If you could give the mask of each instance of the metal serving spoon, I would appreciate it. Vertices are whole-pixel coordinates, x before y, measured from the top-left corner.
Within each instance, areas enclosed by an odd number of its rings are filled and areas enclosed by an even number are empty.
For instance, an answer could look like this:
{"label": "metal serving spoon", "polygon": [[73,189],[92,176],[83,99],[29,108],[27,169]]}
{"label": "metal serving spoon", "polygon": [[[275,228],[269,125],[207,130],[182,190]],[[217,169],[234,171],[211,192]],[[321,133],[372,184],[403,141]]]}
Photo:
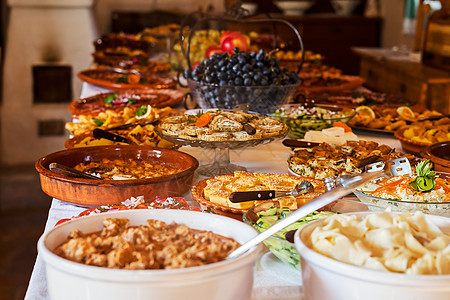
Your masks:
{"label": "metal serving spoon", "polygon": [[236,258],[266,239],[275,233],[303,217],[336,200],[348,194],[365,183],[378,178],[385,174],[384,170],[380,171],[372,172],[358,175],[350,176],[340,181],[339,185],[331,190],[313,199],[302,206],[255,237],[239,247],[228,255],[227,259]]}
{"label": "metal serving spoon", "polygon": [[96,180],[100,180],[103,179],[96,176],[91,175],[87,173],[82,172],[70,167],[54,162],[53,162],[49,164],[49,169],[53,172],[59,174],[76,178],[92,179]]}

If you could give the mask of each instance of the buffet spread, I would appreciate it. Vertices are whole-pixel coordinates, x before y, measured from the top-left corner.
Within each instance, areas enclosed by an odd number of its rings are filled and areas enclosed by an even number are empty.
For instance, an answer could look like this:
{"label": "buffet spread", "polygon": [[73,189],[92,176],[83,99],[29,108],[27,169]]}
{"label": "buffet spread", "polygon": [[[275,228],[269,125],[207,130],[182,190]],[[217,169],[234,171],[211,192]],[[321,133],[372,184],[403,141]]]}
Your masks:
{"label": "buffet spread", "polygon": [[[44,234],[38,245],[39,253],[25,299],[78,299],[87,296],[103,299],[154,297],[160,299],[210,299],[223,294],[220,299],[332,299],[345,299],[378,288],[375,300],[395,292],[402,300],[414,295],[445,299],[450,281],[450,189],[449,164],[450,119],[442,114],[391,95],[372,92],[363,87],[364,78],[342,74],[340,70],[326,65],[322,55],[308,51],[283,48],[284,42],[263,34],[208,30],[197,30],[171,48],[156,54],[159,37],[174,38],[174,31],[185,35],[189,28],[172,24],[136,34],[112,34],[96,41],[92,67],[77,74],[84,82],[81,96],[68,105],[74,120],[65,124],[72,137],[65,144],[66,149],[43,157],[36,164],[43,191],[53,198]],[[370,172],[383,172],[376,181],[363,182],[348,195],[338,198],[264,240],[265,247],[254,247],[237,258],[226,258],[232,251],[318,197],[339,189],[346,180]],[[378,287],[382,276],[394,276],[401,285]],[[187,94],[194,100],[195,109],[188,109]],[[322,272],[317,270],[328,265],[332,269]],[[184,74],[174,77],[174,69]]]}

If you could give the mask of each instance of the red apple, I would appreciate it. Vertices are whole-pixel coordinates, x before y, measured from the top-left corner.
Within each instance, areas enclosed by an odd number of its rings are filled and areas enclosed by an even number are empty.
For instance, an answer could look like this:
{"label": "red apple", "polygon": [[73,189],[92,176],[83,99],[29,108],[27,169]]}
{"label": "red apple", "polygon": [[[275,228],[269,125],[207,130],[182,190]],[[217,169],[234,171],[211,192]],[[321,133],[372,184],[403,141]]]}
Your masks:
{"label": "red apple", "polygon": [[220,45],[222,45],[223,41],[229,36],[231,35],[229,34],[237,33],[239,32],[225,31],[221,34],[220,41]]}
{"label": "red apple", "polygon": [[223,52],[220,46],[218,45],[213,45],[209,47],[208,47],[205,54],[206,57],[209,57],[215,54],[216,53],[221,53]]}
{"label": "red apple", "polygon": [[226,52],[231,53],[235,47],[240,47],[238,48],[242,51],[246,51],[248,49],[249,45],[248,38],[244,35],[240,33],[236,32],[233,32],[228,34],[228,36],[224,39],[223,39],[221,43],[221,47],[222,51]]}

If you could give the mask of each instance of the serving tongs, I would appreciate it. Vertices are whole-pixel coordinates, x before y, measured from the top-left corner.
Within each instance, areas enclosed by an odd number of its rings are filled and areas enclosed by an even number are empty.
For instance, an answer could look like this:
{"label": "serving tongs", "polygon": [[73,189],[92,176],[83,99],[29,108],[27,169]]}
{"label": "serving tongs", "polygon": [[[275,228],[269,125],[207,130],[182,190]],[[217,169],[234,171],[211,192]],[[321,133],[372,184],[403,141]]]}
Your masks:
{"label": "serving tongs", "polygon": [[93,130],[93,133],[94,137],[98,138],[102,138],[116,142],[119,142],[134,145],[135,143],[131,140],[127,138],[117,134],[98,128],[97,128]]}
{"label": "serving tongs", "polygon": [[295,222],[309,214],[342,197],[350,193],[355,189],[370,181],[378,178],[385,174],[386,170],[385,168],[384,170],[360,174],[358,175],[351,175],[340,180],[336,187],[324,193],[308,202],[264,231],[252,239],[242,245],[228,255],[226,259],[231,259],[236,258],[277,232],[289,225]]}

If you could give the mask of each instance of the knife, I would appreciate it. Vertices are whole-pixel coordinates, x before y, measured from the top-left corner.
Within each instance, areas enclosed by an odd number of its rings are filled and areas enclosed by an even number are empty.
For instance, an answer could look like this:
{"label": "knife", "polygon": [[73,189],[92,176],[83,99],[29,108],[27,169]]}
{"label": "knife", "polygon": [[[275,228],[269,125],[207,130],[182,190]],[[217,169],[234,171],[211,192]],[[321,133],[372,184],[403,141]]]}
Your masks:
{"label": "knife", "polygon": [[314,190],[313,184],[305,180],[303,180],[297,184],[293,190],[287,191],[264,190],[262,191],[252,191],[234,192],[230,194],[229,199],[232,203],[236,203],[255,200],[266,200],[280,197],[285,196],[296,196],[307,193]]}
{"label": "knife", "polygon": [[310,148],[321,145],[317,142],[302,141],[293,139],[286,139],[282,141],[282,144],[287,147],[292,147],[296,148],[299,147],[306,148]]}
{"label": "knife", "polygon": [[110,132],[106,131],[102,129],[97,128],[93,130],[93,135],[97,138],[102,138],[110,140],[116,142],[120,142],[130,144],[135,144],[134,142],[127,138]]}

